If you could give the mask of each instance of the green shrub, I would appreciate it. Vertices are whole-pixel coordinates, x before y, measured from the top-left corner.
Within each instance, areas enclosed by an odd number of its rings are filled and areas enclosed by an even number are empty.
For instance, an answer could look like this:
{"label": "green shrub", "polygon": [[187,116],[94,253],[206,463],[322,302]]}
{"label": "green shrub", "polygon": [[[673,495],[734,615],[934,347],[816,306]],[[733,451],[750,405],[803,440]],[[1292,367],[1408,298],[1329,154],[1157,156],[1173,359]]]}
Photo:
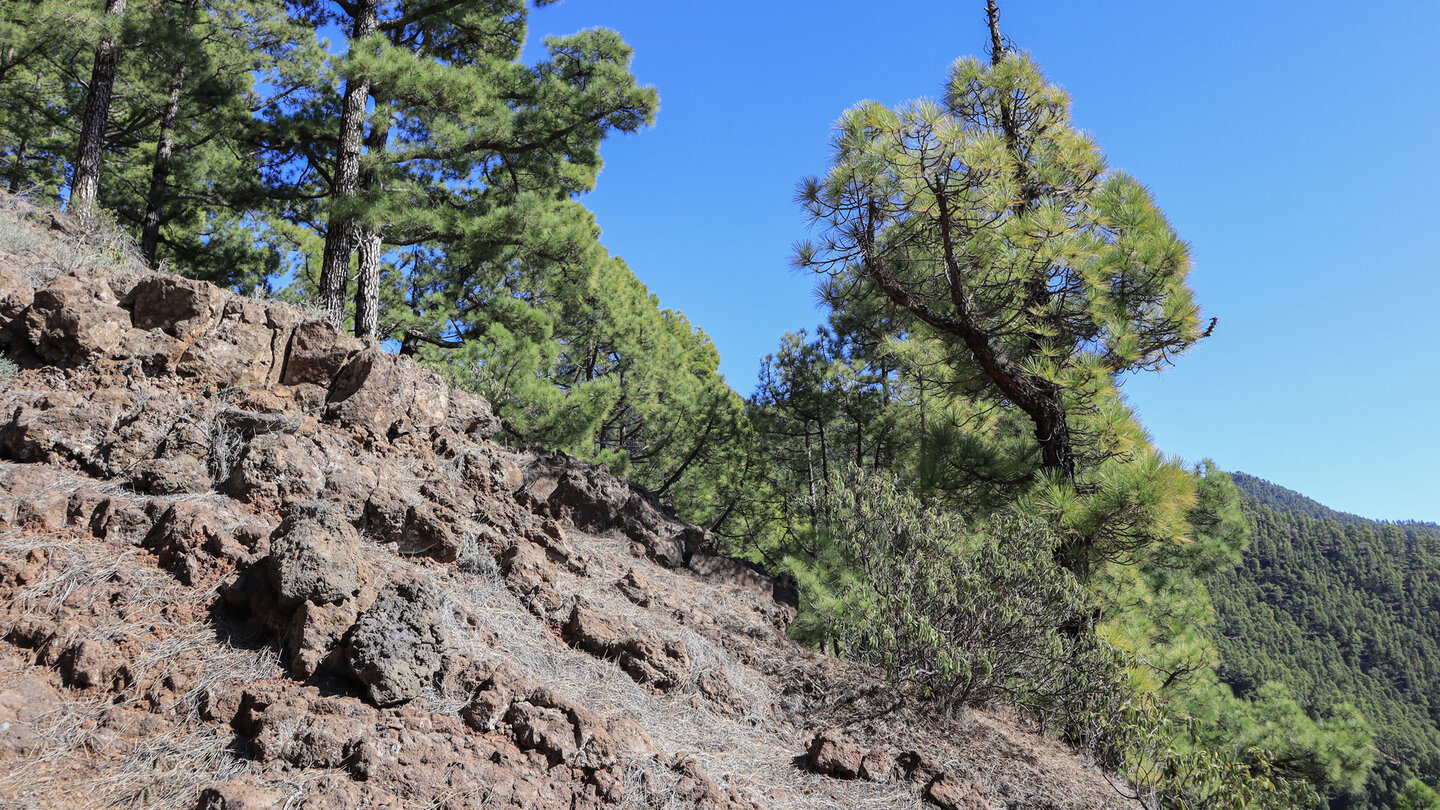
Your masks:
{"label": "green shrub", "polygon": [[1093,599],[1075,577],[1052,562],[1057,539],[1041,524],[1014,513],[1003,513],[974,531],[953,511],[927,507],[903,490],[892,476],[851,471],[850,481],[834,481],[817,508],[818,546],[834,550],[833,575],[847,580],[823,615],[833,643],[852,657],[882,666],[896,683],[916,686],[946,712],[998,701],[1021,709],[1043,721],[1052,721],[1070,736],[1082,736],[1086,718],[1114,696],[1125,677],[1118,656],[1095,637]]}

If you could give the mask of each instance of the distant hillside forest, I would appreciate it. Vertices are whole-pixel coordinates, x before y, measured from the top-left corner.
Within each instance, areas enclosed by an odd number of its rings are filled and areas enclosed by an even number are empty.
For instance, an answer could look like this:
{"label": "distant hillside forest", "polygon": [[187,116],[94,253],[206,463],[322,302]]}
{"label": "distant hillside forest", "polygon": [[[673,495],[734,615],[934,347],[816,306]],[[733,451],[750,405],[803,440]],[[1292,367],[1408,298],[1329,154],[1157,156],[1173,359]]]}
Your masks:
{"label": "distant hillside forest", "polygon": [[1385,523],[1335,511],[1297,493],[1248,474],[1232,476],[1243,493],[1242,508],[1254,531],[1240,566],[1214,575],[1210,588],[1218,619],[1214,630],[1222,661],[1217,673],[1241,697],[1270,681],[1285,683],[1308,708],[1352,702],[1372,725],[1380,757],[1363,791],[1342,793],[1328,803],[1335,810],[1426,806],[1427,791],[1407,782],[1418,775],[1433,786],[1440,775],[1440,526],[1423,522]]}

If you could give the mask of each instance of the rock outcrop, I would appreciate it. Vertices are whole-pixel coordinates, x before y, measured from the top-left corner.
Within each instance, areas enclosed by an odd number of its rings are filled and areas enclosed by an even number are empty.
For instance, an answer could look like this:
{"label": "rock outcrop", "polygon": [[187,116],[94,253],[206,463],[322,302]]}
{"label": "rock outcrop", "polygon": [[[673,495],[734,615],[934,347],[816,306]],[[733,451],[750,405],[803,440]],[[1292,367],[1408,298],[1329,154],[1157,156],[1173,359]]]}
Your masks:
{"label": "rock outcrop", "polygon": [[877,672],[801,649],[784,635],[797,607],[795,584],[719,553],[713,538],[606,470],[562,455],[503,447],[490,441],[500,425],[483,397],[448,389],[434,373],[377,345],[348,338],[301,309],[118,262],[69,273],[46,257],[70,246],[27,206],[4,197],[0,223],[32,232],[25,253],[0,253],[0,351],[19,368],[0,382],[0,806],[125,805],[188,808],[334,807],[561,808],[1096,808],[1125,804],[1097,771],[1056,743],[982,711],[955,722],[895,702]]}

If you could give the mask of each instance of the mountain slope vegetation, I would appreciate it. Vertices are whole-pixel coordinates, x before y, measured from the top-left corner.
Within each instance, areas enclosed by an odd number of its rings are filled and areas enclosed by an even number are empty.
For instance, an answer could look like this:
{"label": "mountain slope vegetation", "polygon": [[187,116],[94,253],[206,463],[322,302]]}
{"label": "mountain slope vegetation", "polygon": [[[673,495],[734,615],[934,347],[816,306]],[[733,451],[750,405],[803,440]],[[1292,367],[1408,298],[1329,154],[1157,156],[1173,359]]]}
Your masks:
{"label": "mountain slope vegetation", "polygon": [[1380,757],[1364,791],[1338,795],[1329,806],[1349,810],[1397,806],[1408,781],[1416,776],[1433,785],[1440,776],[1440,581],[1440,528],[1425,523],[1386,523],[1337,512],[1295,492],[1241,472],[1233,478],[1244,494],[1242,508],[1253,527],[1252,539],[1240,566],[1214,575],[1209,587],[1217,613],[1216,642],[1223,660],[1218,674],[1242,697],[1268,682],[1285,683],[1309,707],[1324,707],[1347,701],[1356,705],[1374,728]]}

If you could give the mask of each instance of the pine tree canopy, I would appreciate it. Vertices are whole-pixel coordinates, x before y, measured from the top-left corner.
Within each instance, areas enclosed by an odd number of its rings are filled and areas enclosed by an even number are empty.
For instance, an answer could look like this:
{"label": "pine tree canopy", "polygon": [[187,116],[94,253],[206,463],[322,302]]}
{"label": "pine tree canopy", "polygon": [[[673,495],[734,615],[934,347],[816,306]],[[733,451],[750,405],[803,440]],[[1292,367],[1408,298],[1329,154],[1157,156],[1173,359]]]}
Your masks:
{"label": "pine tree canopy", "polygon": [[[1190,265],[1187,248],[1142,185],[1125,173],[1110,170],[1094,141],[1070,122],[1068,99],[1027,56],[998,50],[990,64],[963,58],[952,66],[942,101],[920,100],[893,109],[868,101],[847,112],[837,125],[829,174],[803,182],[799,197],[810,219],[822,228],[820,239],[798,246],[795,264],[830,276],[823,293],[832,301],[882,300],[898,318],[899,332],[915,337],[948,372],[944,385],[954,394],[1002,403],[1028,419],[1041,470],[1059,482],[1072,484],[1135,443],[1131,417],[1114,389],[1123,373],[1162,367],[1204,335],[1186,278]],[[1087,567],[1093,540],[1067,550],[1077,571]]]}

